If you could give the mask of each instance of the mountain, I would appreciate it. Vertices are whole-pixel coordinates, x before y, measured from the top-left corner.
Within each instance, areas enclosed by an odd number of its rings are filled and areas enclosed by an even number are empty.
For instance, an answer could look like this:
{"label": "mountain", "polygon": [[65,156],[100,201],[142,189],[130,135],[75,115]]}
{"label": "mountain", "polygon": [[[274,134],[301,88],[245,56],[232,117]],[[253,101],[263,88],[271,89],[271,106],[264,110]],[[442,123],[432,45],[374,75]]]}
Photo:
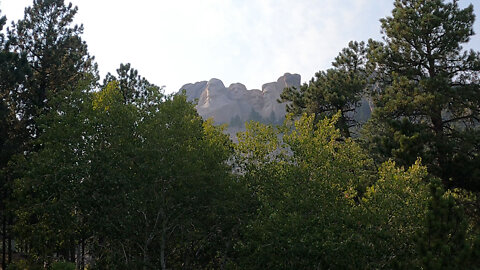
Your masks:
{"label": "mountain", "polygon": [[294,74],[286,73],[275,82],[267,83],[262,86],[262,90],[247,90],[243,84],[239,83],[232,84],[227,88],[220,79],[212,79],[182,86],[180,90],[186,90],[187,100],[195,102],[198,113],[205,119],[212,117],[217,125],[225,123],[229,125],[229,133],[233,133],[243,128],[246,121],[252,120],[275,124],[283,122],[286,111],[286,104],[277,102],[284,88],[289,87],[300,87],[301,77],[299,74]]}
{"label": "mountain", "polygon": [[[244,130],[245,122],[252,120],[270,124],[281,124],[285,118],[286,110],[286,104],[277,102],[281,93],[287,87],[293,87],[300,88],[301,78],[300,74],[295,74],[285,73],[283,76],[279,77],[277,81],[264,84],[261,91],[257,89],[251,90],[247,90],[243,84],[239,83],[231,84],[227,89],[221,80],[213,78],[208,81],[204,81],[186,84],[181,87],[180,91],[185,90],[188,101],[195,102],[198,113],[205,119],[213,118],[216,124],[228,124],[227,132],[234,138],[236,133]],[[360,102],[360,106],[352,113],[359,124],[365,123],[370,118],[372,110],[371,100],[365,96]],[[359,126],[353,129],[353,133],[357,134]]]}

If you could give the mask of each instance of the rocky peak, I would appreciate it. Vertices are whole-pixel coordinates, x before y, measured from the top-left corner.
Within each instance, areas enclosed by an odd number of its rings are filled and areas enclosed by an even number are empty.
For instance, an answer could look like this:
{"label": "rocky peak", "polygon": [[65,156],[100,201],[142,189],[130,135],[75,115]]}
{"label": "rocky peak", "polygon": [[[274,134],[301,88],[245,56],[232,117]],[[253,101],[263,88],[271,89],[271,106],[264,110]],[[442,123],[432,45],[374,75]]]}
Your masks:
{"label": "rocky peak", "polygon": [[228,123],[230,132],[241,129],[246,121],[252,120],[270,123],[279,123],[284,120],[285,112],[285,104],[277,103],[280,95],[285,87],[299,87],[301,77],[297,74],[286,73],[278,78],[276,82],[267,83],[262,86],[262,90],[248,90],[242,83],[233,83],[227,89],[221,80],[213,78],[208,81],[204,81],[191,84],[186,84],[180,89],[185,89],[188,101],[192,101],[198,98],[198,103],[196,107],[199,114],[206,119],[212,117],[216,123]]}
{"label": "rocky peak", "polygon": [[222,81],[218,79],[214,78],[211,78],[207,83],[206,88],[211,91],[221,91],[225,90],[225,87]]}
{"label": "rocky peak", "polygon": [[207,81],[203,81],[199,82],[186,84],[180,88],[180,91],[185,90],[186,92],[187,100],[191,102],[195,101],[195,100],[200,98],[200,96],[205,89],[207,84]]}
{"label": "rocky peak", "polygon": [[277,82],[285,87],[295,86],[299,86],[301,83],[301,76],[298,74],[294,74],[286,73],[278,79]]}

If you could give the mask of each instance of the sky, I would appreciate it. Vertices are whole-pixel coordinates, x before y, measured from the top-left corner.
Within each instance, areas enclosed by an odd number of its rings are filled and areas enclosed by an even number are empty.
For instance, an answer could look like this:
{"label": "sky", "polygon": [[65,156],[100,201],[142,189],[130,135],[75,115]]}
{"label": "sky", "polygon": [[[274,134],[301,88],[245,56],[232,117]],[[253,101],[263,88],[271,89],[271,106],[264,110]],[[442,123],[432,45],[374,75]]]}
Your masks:
{"label": "sky", "polygon": [[[165,87],[166,93],[176,92],[185,84],[217,78],[223,81],[226,86],[238,82],[243,83],[249,89],[261,89],[262,84],[273,81],[287,72],[300,74],[303,82],[309,81],[317,71],[329,68],[334,58],[351,40],[366,41],[370,38],[381,39],[379,19],[390,15],[394,0],[187,0],[67,0],[80,8],[74,22],[84,25],[83,39],[87,42],[90,54],[95,56],[102,77],[108,72],[114,73],[121,63],[129,63],[151,82]],[[32,4],[33,0],[0,0],[0,9],[10,22],[23,17],[24,8]],[[459,5],[464,7],[471,3],[475,5],[476,22],[473,30],[478,34],[473,37],[467,47],[480,51],[480,3],[475,0],[460,0]]]}

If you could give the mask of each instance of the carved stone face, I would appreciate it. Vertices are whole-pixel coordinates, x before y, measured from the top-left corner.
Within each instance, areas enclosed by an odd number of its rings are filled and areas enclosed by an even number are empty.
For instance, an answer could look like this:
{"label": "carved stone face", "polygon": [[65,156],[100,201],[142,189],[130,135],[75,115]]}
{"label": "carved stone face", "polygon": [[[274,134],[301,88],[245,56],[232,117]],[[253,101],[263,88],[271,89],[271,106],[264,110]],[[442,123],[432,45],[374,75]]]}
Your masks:
{"label": "carved stone face", "polygon": [[260,120],[258,119],[250,119],[253,114],[258,118],[262,118],[267,121],[274,119],[280,119],[284,117],[286,111],[285,104],[277,101],[285,87],[299,87],[301,77],[297,74],[291,74],[287,73],[275,82],[267,83],[262,86],[262,90],[247,90],[244,84],[239,83],[235,83],[226,88],[221,80],[216,79],[212,79],[208,81],[198,82],[194,84],[187,84],[182,88],[186,89],[187,99],[192,101],[198,98],[197,110],[199,114],[205,119],[213,117],[216,124],[227,123],[228,125],[233,118],[239,118],[241,122],[252,120]]}

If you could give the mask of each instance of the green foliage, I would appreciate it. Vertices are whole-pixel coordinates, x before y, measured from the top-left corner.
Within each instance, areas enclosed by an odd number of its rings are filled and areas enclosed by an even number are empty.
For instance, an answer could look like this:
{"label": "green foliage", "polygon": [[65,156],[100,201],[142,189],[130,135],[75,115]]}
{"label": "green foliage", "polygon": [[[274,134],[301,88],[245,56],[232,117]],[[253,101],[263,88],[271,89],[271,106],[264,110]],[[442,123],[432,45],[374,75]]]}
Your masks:
{"label": "green foliage", "polygon": [[[12,190],[12,180],[14,176],[12,173],[12,168],[7,165],[13,156],[25,149],[25,142],[29,132],[24,124],[24,119],[19,119],[18,114],[21,110],[21,105],[16,95],[31,73],[25,55],[20,54],[11,50],[6,41],[3,33],[0,33],[0,217],[2,229],[1,231],[2,247],[6,248],[13,237],[13,233],[11,229],[11,225],[13,221],[13,211],[6,205],[11,198]],[[0,14],[0,30],[1,32],[6,21],[6,17]],[[4,255],[2,258],[1,267],[6,268],[7,261]],[[7,254],[7,250],[2,250],[2,255]]]}
{"label": "green foliage", "polygon": [[[38,0],[30,7],[26,8],[24,17],[7,30],[7,40],[1,37],[0,69],[1,77],[1,97],[0,104],[2,129],[1,150],[1,162],[0,167],[2,198],[9,207],[9,235],[13,235],[10,229],[14,219],[12,208],[21,205],[27,198],[12,198],[13,179],[23,177],[27,179],[35,176],[36,170],[27,170],[25,165],[29,162],[28,158],[37,155],[31,153],[45,146],[38,139],[45,128],[49,128],[55,118],[45,116],[51,111],[61,114],[64,104],[78,98],[77,92],[90,91],[96,81],[96,66],[93,62],[93,57],[89,56],[86,44],[80,38],[84,28],[71,25],[77,10],[71,4],[65,5],[63,0]],[[46,257],[52,246],[61,247],[63,255],[67,253],[66,249],[75,243],[68,238],[76,231],[69,228],[62,228],[62,224],[68,227],[69,219],[61,220],[54,219],[48,220],[49,216],[57,212],[58,217],[70,217],[72,208],[62,206],[63,201],[53,204],[58,198],[47,193],[33,196],[32,201],[38,203],[31,210],[29,215],[19,209],[20,219],[29,220],[28,224],[38,224],[32,232],[28,231],[32,226],[16,226],[20,233],[27,232],[32,238],[33,260]],[[68,175],[68,168],[60,168],[58,175],[48,175],[51,177]],[[51,156],[44,154],[45,165],[61,155]],[[51,241],[45,249],[41,247],[47,241]],[[51,222],[52,226],[48,228],[42,227]],[[75,149],[73,145],[67,145],[67,149]],[[54,230],[59,227],[64,229],[59,232]],[[29,189],[34,190],[38,187],[33,185]],[[3,220],[8,218],[2,211]],[[41,209],[42,205],[47,205],[46,209]],[[69,129],[65,134],[71,134]],[[54,163],[51,168],[57,168]],[[31,156],[25,157],[28,152]],[[2,209],[6,206],[2,203]],[[32,234],[38,232],[37,236]]]}
{"label": "green foliage", "polygon": [[[79,268],[100,269],[480,269],[480,244],[478,178],[480,174],[479,91],[480,53],[464,52],[461,47],[473,33],[473,7],[460,9],[456,1],[396,0],[392,16],[381,20],[385,42],[352,42],[335,59],[332,69],[317,73],[313,79],[299,89],[286,89],[281,96],[292,113],[281,126],[276,127],[258,122],[277,122],[274,112],[266,119],[252,109],[246,131],[238,134],[238,143],[234,144],[221,126],[215,126],[212,120],[203,121],[185,95],[164,95],[161,88],[150,83],[128,64],[121,64],[116,75],[108,74],[100,90],[96,90],[97,70],[81,38],[82,26],[71,26],[77,9],[61,0],[35,0],[22,19],[8,30],[7,39],[0,33],[0,208],[4,242],[14,234],[16,246],[27,254],[28,261],[18,260],[7,269],[72,269]],[[356,123],[354,116],[365,94],[368,81],[377,110],[363,131],[363,148],[350,138]],[[446,187],[464,187],[444,191],[434,176],[440,177]],[[231,126],[239,126],[240,116],[231,119]],[[0,15],[0,31],[6,21]],[[91,265],[84,265],[87,256]]]}
{"label": "green foliage", "polygon": [[116,81],[123,98],[124,103],[129,104],[134,104],[138,106],[145,106],[152,105],[152,103],[158,101],[158,97],[156,95],[161,92],[162,88],[150,83],[147,79],[139,75],[137,70],[131,67],[130,63],[125,64],[120,64],[120,66],[117,70],[117,76],[115,76],[110,73],[107,74],[104,80],[104,88],[111,82]]}
{"label": "green foliage", "polygon": [[[83,26],[72,25],[76,13],[78,9],[70,4],[66,5],[63,0],[34,0],[32,6],[25,9],[24,18],[20,20],[8,30],[8,40],[7,45],[13,50],[19,52],[26,57],[29,66],[33,72],[32,77],[27,80],[20,91],[15,92],[20,108],[19,112],[30,127],[30,134],[34,137],[39,134],[35,123],[36,117],[57,106],[60,100],[56,98],[59,94],[63,95],[73,90],[90,90],[97,81],[97,68],[93,57],[89,55],[86,44],[80,37],[83,32]],[[76,88],[80,84],[86,84],[86,88]]]}
{"label": "green foliage", "polygon": [[480,269],[480,262],[475,251],[478,247],[478,234],[475,244],[467,235],[467,220],[464,215],[464,211],[462,207],[456,203],[454,199],[450,194],[444,193],[440,183],[435,183],[431,185],[431,196],[426,217],[426,229],[418,236],[418,248],[421,258],[421,264],[424,269]]}
{"label": "green foliage", "polygon": [[[19,120],[16,114],[20,112],[21,105],[17,96],[15,95],[25,81],[31,73],[31,71],[24,55],[11,51],[5,42],[3,33],[0,33],[0,171],[4,169],[12,155],[16,153],[22,146],[26,130],[20,118]],[[0,15],[0,32],[6,21],[6,17]],[[0,183],[1,188],[5,183]]]}
{"label": "green foliage", "polygon": [[371,124],[367,126],[365,134],[368,146],[382,159],[394,158],[399,164],[409,166],[420,156],[431,172],[441,178],[446,187],[461,187],[478,192],[480,160],[479,155],[479,125],[480,85],[477,80],[480,73],[480,52],[464,51],[462,47],[474,33],[472,27],[474,22],[473,5],[460,9],[457,2],[414,0],[403,1],[397,0],[391,16],[381,20],[385,43],[370,41],[369,64],[374,70],[373,82],[379,90],[373,93],[376,107]]}
{"label": "green foliage", "polygon": [[52,264],[51,269],[52,270],[75,270],[76,268],[75,264],[74,263],[66,262],[56,262]]}
{"label": "green foliage", "polygon": [[8,265],[7,270],[40,270],[44,269],[43,267],[37,264],[32,264],[25,260],[19,260]]}
{"label": "green foliage", "polygon": [[313,268],[364,269],[393,268],[403,265],[415,266],[414,262],[409,264],[411,256],[415,256],[415,234],[423,225],[422,220],[426,210],[428,194],[425,181],[426,169],[418,164],[407,170],[396,168],[393,162],[385,163],[376,174],[372,162],[359,146],[350,139],[340,141],[341,135],[336,126],[340,113],[332,119],[324,119],[315,124],[314,117],[305,115],[296,121],[287,120],[286,126],[276,129],[256,123],[248,123],[246,132],[238,134],[239,141],[236,151],[243,183],[248,187],[258,204],[255,215],[245,229],[242,240],[237,244],[238,264],[245,268],[282,269],[309,269]]}
{"label": "green foliage", "polygon": [[310,82],[301,86],[300,89],[286,88],[281,95],[281,102],[290,101],[291,103],[287,105],[287,111],[296,115],[300,115],[303,113],[314,114],[318,121],[326,116],[331,117],[339,111],[341,111],[341,116],[337,122],[337,126],[341,131],[344,137],[351,137],[351,128],[358,124],[354,117],[356,109],[361,105],[360,101],[364,93],[367,77],[365,63],[366,65],[366,50],[364,42],[352,42],[349,43],[348,48],[344,48],[332,64],[335,67],[324,71],[317,72]]}
{"label": "green foliage", "polygon": [[44,132],[36,142],[42,146],[39,151],[28,156],[23,168],[27,172],[16,182],[17,208],[17,232],[21,239],[28,242],[33,259],[39,261],[52,261],[51,255],[79,246],[80,242],[87,241],[90,254],[96,258],[93,268],[100,269],[111,267],[120,268],[155,268],[188,266],[194,268],[219,265],[227,261],[238,226],[237,218],[242,217],[244,210],[235,206],[242,194],[242,187],[233,182],[229,175],[230,167],[226,162],[230,157],[232,149],[228,137],[210,122],[203,122],[193,106],[181,95],[167,97],[144,107],[124,103],[118,83],[111,81],[100,93],[79,93],[78,100],[71,96],[68,104],[46,115],[43,120]]}
{"label": "green foliage", "polygon": [[364,241],[376,247],[371,256],[376,259],[369,261],[369,268],[381,269],[404,268],[414,268],[418,266],[418,257],[415,239],[417,232],[423,229],[429,195],[426,181],[427,175],[426,167],[421,166],[419,161],[405,171],[401,168],[397,168],[394,162],[388,161],[379,168],[379,177],[375,184],[369,187],[363,201],[362,207],[359,209],[364,217],[360,219],[365,227]]}
{"label": "green foliage", "polygon": [[67,257],[68,252],[74,247],[85,232],[85,226],[79,206],[78,201],[88,200],[88,197],[83,197],[83,182],[87,179],[91,160],[87,153],[91,145],[90,136],[92,128],[86,120],[86,110],[92,103],[89,95],[81,92],[76,92],[64,98],[69,102],[40,118],[37,123],[44,129],[44,133],[35,142],[35,147],[41,149],[26,156],[18,156],[12,160],[12,166],[16,168],[18,177],[15,184],[15,199],[12,205],[16,208],[17,223],[15,224],[16,232],[20,239],[29,243],[30,254],[33,261],[52,261],[51,255],[55,252]]}
{"label": "green foliage", "polygon": [[111,106],[119,106],[123,100],[121,92],[118,86],[118,82],[114,81],[110,81],[103,90],[95,93],[93,93],[93,101],[92,105],[93,110],[98,110],[109,111]]}

